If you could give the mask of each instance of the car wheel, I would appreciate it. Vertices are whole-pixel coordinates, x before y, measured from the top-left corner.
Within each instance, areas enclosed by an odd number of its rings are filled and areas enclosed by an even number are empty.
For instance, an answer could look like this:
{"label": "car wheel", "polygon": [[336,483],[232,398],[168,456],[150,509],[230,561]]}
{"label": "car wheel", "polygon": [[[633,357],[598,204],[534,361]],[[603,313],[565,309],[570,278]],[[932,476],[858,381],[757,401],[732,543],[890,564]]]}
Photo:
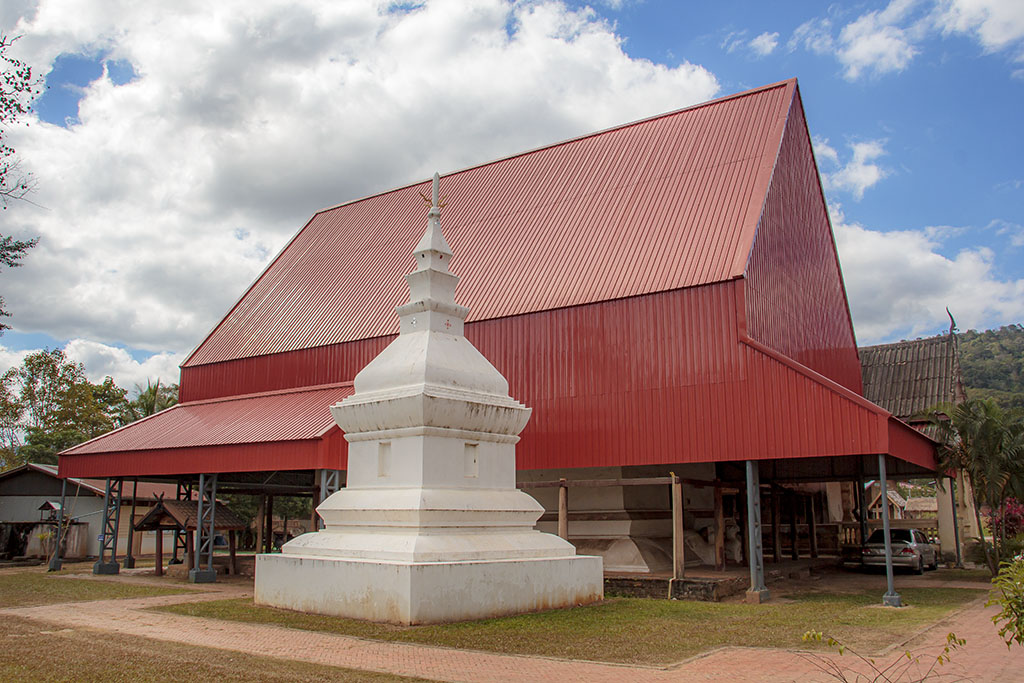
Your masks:
{"label": "car wheel", "polygon": [[919,557],[917,566],[915,570],[915,574],[920,575],[924,574],[924,559],[922,554]]}

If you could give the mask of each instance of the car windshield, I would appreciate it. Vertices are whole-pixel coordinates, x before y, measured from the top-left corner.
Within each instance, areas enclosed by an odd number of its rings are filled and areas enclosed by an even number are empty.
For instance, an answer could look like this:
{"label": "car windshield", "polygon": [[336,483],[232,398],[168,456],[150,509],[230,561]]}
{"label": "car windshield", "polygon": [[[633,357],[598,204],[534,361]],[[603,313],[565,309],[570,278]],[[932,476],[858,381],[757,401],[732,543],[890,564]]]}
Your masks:
{"label": "car windshield", "polygon": [[[909,543],[911,540],[911,531],[906,529],[890,529],[890,536],[891,542],[900,542]],[[868,539],[867,543],[872,544],[880,544],[884,543],[884,529],[875,529]]]}

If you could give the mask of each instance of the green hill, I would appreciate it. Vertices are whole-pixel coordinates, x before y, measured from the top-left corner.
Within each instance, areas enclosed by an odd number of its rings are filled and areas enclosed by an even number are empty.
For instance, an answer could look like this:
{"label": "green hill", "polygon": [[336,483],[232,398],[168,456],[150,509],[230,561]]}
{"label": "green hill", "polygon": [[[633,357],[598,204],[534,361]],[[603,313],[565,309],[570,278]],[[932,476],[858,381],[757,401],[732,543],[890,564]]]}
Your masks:
{"label": "green hill", "polygon": [[1024,326],[1016,324],[980,332],[969,330],[958,335],[963,377],[969,398],[994,398],[1006,409],[1014,408],[1024,410]]}

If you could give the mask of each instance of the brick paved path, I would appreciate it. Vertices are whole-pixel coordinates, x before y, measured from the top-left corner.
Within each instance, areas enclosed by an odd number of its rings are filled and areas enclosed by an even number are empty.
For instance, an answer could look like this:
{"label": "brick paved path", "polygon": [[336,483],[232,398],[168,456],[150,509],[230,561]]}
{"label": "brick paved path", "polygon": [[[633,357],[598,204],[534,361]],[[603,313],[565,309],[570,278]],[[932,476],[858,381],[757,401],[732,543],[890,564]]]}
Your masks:
{"label": "brick paved path", "polygon": [[[832,680],[796,651],[754,648],[724,648],[667,668],[645,667],[498,654],[400,643],[389,643],[329,634],[293,630],[271,625],[248,624],[144,611],[148,607],[248,595],[242,586],[226,586],[205,593],[87,602],[0,610],[0,615],[8,614],[69,628],[86,628],[319,664],[449,681],[483,682],[556,680],[561,681],[766,681],[771,682]],[[954,655],[953,664],[942,669],[977,682],[1024,681],[1024,647],[1009,651],[997,636],[990,619],[995,609],[982,607],[982,599],[911,640],[906,648],[943,644],[949,630],[968,640],[968,647]],[[854,663],[848,655],[841,660],[846,667]],[[903,651],[902,646],[891,653],[890,658]]]}

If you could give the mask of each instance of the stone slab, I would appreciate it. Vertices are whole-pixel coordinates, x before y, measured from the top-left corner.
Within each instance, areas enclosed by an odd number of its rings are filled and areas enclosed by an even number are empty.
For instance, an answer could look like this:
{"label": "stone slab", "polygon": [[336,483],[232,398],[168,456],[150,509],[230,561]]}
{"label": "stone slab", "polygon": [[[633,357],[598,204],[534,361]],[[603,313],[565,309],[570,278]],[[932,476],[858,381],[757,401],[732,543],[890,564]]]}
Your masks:
{"label": "stone slab", "polygon": [[601,558],[592,556],[579,556],[468,562],[405,563],[370,560],[266,554],[257,556],[254,600],[256,604],[306,612],[406,625],[452,622],[588,604],[603,599],[603,575]]}

